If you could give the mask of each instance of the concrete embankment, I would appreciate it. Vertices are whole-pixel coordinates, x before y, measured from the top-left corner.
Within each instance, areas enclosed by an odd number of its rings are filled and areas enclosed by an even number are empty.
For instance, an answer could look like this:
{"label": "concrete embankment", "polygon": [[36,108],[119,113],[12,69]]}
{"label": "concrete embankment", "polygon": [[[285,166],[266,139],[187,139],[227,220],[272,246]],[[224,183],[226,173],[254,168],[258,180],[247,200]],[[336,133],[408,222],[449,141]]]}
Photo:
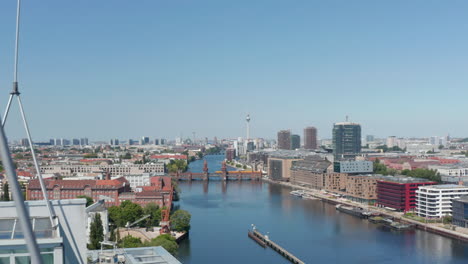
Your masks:
{"label": "concrete embankment", "polygon": [[[437,234],[459,240],[466,242],[468,242],[468,233],[464,233],[438,226],[431,224],[422,223],[418,221],[406,218],[403,217],[402,213],[396,212],[390,212],[378,207],[365,205],[370,210],[377,212],[386,217],[391,217],[403,223],[414,224],[416,228],[422,230]],[[296,189],[301,189],[307,191],[311,195],[323,201],[334,205],[339,204],[347,205],[352,206],[358,206],[362,207],[363,204],[358,203],[330,197],[321,193],[321,191],[305,187],[292,184],[288,182],[273,181],[269,179],[263,178],[263,180],[270,183],[277,184],[288,187]]]}

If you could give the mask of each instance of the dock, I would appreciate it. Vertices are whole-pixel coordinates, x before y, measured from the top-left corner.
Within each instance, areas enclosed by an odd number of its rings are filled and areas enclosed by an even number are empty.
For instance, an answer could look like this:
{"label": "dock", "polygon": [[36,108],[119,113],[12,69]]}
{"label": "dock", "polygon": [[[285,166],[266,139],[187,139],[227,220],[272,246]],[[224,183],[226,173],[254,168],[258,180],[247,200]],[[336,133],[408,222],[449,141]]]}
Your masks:
{"label": "dock", "polygon": [[[269,247],[274,250],[292,263],[297,264],[304,264],[304,262],[282,247],[268,238],[268,236],[262,234],[254,228],[253,231],[249,231],[249,236],[260,244],[260,242],[258,242],[258,240],[262,242]],[[252,238],[251,236],[252,235],[256,238]]]}

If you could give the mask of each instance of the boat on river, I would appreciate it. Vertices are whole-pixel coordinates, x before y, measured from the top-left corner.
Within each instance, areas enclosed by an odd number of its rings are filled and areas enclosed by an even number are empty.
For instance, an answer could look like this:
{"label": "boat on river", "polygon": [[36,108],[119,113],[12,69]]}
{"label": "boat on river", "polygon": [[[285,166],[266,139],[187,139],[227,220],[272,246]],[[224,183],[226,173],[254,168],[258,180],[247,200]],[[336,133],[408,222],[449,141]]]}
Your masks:
{"label": "boat on river", "polygon": [[305,193],[305,191],[303,190],[293,190],[295,191],[291,191],[290,194],[295,196],[302,197]]}
{"label": "boat on river", "polygon": [[367,218],[373,214],[369,211],[359,207],[350,206],[339,204],[337,205],[336,206],[336,210],[356,216],[362,218]]}

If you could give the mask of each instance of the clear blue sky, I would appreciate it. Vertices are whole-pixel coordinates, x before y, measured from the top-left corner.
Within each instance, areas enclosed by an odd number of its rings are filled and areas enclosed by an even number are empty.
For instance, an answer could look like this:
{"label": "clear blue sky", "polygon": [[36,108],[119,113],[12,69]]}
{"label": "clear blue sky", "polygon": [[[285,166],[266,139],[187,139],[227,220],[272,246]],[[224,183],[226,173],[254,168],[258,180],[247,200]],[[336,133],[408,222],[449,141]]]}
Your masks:
{"label": "clear blue sky", "polygon": [[[278,130],[291,128],[293,132],[302,134],[303,127],[313,125],[319,128],[319,137],[330,137],[332,125],[349,115],[351,120],[362,124],[363,134],[407,136],[430,136],[439,135],[468,136],[467,107],[468,85],[468,1],[386,1],[238,0],[234,1],[114,0],[73,1],[53,0],[22,0],[22,31],[19,80],[34,139],[38,141],[52,137],[88,137],[92,139],[126,138],[144,136],[173,138],[179,135],[190,136],[194,130],[198,137],[230,137],[245,136],[245,114],[251,113],[251,136],[274,138]],[[16,0],[1,0],[0,8],[0,111],[4,110],[12,80]],[[16,106],[7,125],[9,138],[23,138]]]}

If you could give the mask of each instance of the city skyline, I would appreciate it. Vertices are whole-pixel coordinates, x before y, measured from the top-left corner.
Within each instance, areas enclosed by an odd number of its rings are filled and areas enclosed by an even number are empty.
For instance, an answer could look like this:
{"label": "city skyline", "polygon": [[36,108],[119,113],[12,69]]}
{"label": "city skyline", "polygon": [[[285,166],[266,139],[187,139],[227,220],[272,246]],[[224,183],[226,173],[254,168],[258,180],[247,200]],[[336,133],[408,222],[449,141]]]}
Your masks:
{"label": "city skyline", "polygon": [[[193,132],[209,137],[234,138],[245,134],[245,114],[252,115],[251,137],[275,138],[276,131],[287,128],[299,135],[303,128],[311,125],[317,128],[319,138],[330,138],[333,123],[343,121],[346,114],[362,125],[363,135],[422,137],[451,135],[455,137],[468,137],[468,127],[463,119],[463,99],[467,94],[468,76],[464,73],[468,67],[467,38],[464,33],[468,19],[463,12],[468,3],[438,3],[395,1],[388,3],[362,1],[360,5],[349,3],[298,1],[293,4],[283,1],[222,3],[215,1],[198,1],[194,3],[176,3],[160,1],[149,1],[138,5],[122,1],[100,1],[92,4],[52,1],[47,5],[33,1],[23,3],[22,39],[20,45],[19,82],[33,138],[39,140],[62,135],[69,137],[85,136],[102,140],[155,134],[166,139]],[[15,13],[16,1],[2,1],[0,8],[0,33],[5,44],[0,49],[0,109],[4,109],[11,87],[13,64]],[[23,138],[19,116],[12,113],[6,126],[8,138]],[[112,12],[107,11],[112,2]]]}

